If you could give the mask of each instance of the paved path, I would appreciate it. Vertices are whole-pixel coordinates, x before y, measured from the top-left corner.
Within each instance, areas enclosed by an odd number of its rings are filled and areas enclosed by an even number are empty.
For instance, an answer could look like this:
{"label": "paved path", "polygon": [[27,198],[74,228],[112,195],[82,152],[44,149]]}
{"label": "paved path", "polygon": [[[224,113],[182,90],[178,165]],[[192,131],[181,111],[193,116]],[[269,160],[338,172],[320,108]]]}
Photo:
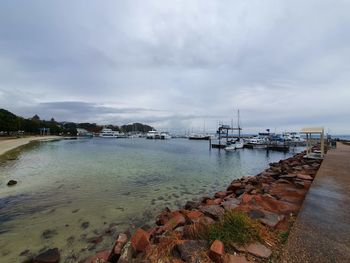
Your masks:
{"label": "paved path", "polygon": [[337,149],[328,152],[306,197],[301,210],[293,227],[281,259],[282,263],[307,262],[316,262],[320,263],[327,262],[350,262],[350,146],[337,143]]}

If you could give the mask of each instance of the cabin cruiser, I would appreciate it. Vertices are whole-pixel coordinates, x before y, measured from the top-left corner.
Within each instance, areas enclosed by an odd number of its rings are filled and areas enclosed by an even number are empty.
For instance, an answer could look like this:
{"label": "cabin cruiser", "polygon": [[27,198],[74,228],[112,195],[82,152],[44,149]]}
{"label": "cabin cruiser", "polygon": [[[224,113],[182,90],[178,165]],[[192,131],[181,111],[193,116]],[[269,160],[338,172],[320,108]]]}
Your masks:
{"label": "cabin cruiser", "polygon": [[172,138],[168,132],[161,132],[160,135],[160,139],[164,140],[167,139],[171,139]]}
{"label": "cabin cruiser", "polygon": [[266,137],[254,136],[256,137],[250,138],[245,140],[245,145],[249,148],[266,148],[268,143],[269,143],[269,139]]}
{"label": "cabin cruiser", "polygon": [[103,128],[100,134],[99,135],[100,137],[105,138],[118,138],[119,134],[119,132],[115,131],[111,130],[113,129],[107,128]]}
{"label": "cabin cruiser", "polygon": [[148,132],[146,136],[147,139],[160,139],[160,133],[158,131],[152,130]]}

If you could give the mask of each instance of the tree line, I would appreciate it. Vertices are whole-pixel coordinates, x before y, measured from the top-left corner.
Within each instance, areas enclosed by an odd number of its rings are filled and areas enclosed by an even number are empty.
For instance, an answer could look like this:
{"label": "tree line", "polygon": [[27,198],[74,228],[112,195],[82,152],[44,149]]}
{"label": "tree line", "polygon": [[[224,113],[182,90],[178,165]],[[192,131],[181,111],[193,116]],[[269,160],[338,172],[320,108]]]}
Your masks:
{"label": "tree line", "polygon": [[111,129],[122,132],[147,132],[153,129],[151,126],[138,123],[131,124],[119,126],[113,125],[108,125],[102,126],[95,123],[85,123],[63,122],[57,122],[53,117],[49,120],[43,120],[37,115],[35,115],[31,118],[24,118],[16,115],[4,109],[0,109],[0,130],[1,134],[6,135],[22,133],[29,134],[40,134],[40,128],[49,128],[52,135],[73,135],[73,136],[77,134],[77,128],[81,128],[86,130],[90,132],[97,133],[101,131],[103,127],[111,128]]}

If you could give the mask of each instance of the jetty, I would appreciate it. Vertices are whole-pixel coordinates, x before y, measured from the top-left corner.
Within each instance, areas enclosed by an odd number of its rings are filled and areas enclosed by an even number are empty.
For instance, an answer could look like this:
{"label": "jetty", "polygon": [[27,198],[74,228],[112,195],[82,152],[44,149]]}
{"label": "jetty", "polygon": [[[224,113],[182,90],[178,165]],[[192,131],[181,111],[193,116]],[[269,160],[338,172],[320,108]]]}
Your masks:
{"label": "jetty", "polygon": [[311,187],[307,194],[300,212],[294,225],[290,233],[289,238],[282,256],[281,262],[285,263],[308,262],[349,262],[350,256],[350,173],[350,146],[338,142],[336,149],[328,151]]}

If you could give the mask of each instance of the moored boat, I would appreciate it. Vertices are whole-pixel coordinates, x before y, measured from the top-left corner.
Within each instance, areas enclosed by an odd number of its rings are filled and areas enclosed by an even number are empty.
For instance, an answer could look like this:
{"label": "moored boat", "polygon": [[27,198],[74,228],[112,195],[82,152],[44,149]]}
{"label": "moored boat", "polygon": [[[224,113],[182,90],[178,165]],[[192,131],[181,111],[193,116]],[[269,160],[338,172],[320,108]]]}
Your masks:
{"label": "moored boat", "polygon": [[102,138],[118,138],[119,132],[115,131],[111,130],[113,129],[107,128],[103,128],[99,135]]}

